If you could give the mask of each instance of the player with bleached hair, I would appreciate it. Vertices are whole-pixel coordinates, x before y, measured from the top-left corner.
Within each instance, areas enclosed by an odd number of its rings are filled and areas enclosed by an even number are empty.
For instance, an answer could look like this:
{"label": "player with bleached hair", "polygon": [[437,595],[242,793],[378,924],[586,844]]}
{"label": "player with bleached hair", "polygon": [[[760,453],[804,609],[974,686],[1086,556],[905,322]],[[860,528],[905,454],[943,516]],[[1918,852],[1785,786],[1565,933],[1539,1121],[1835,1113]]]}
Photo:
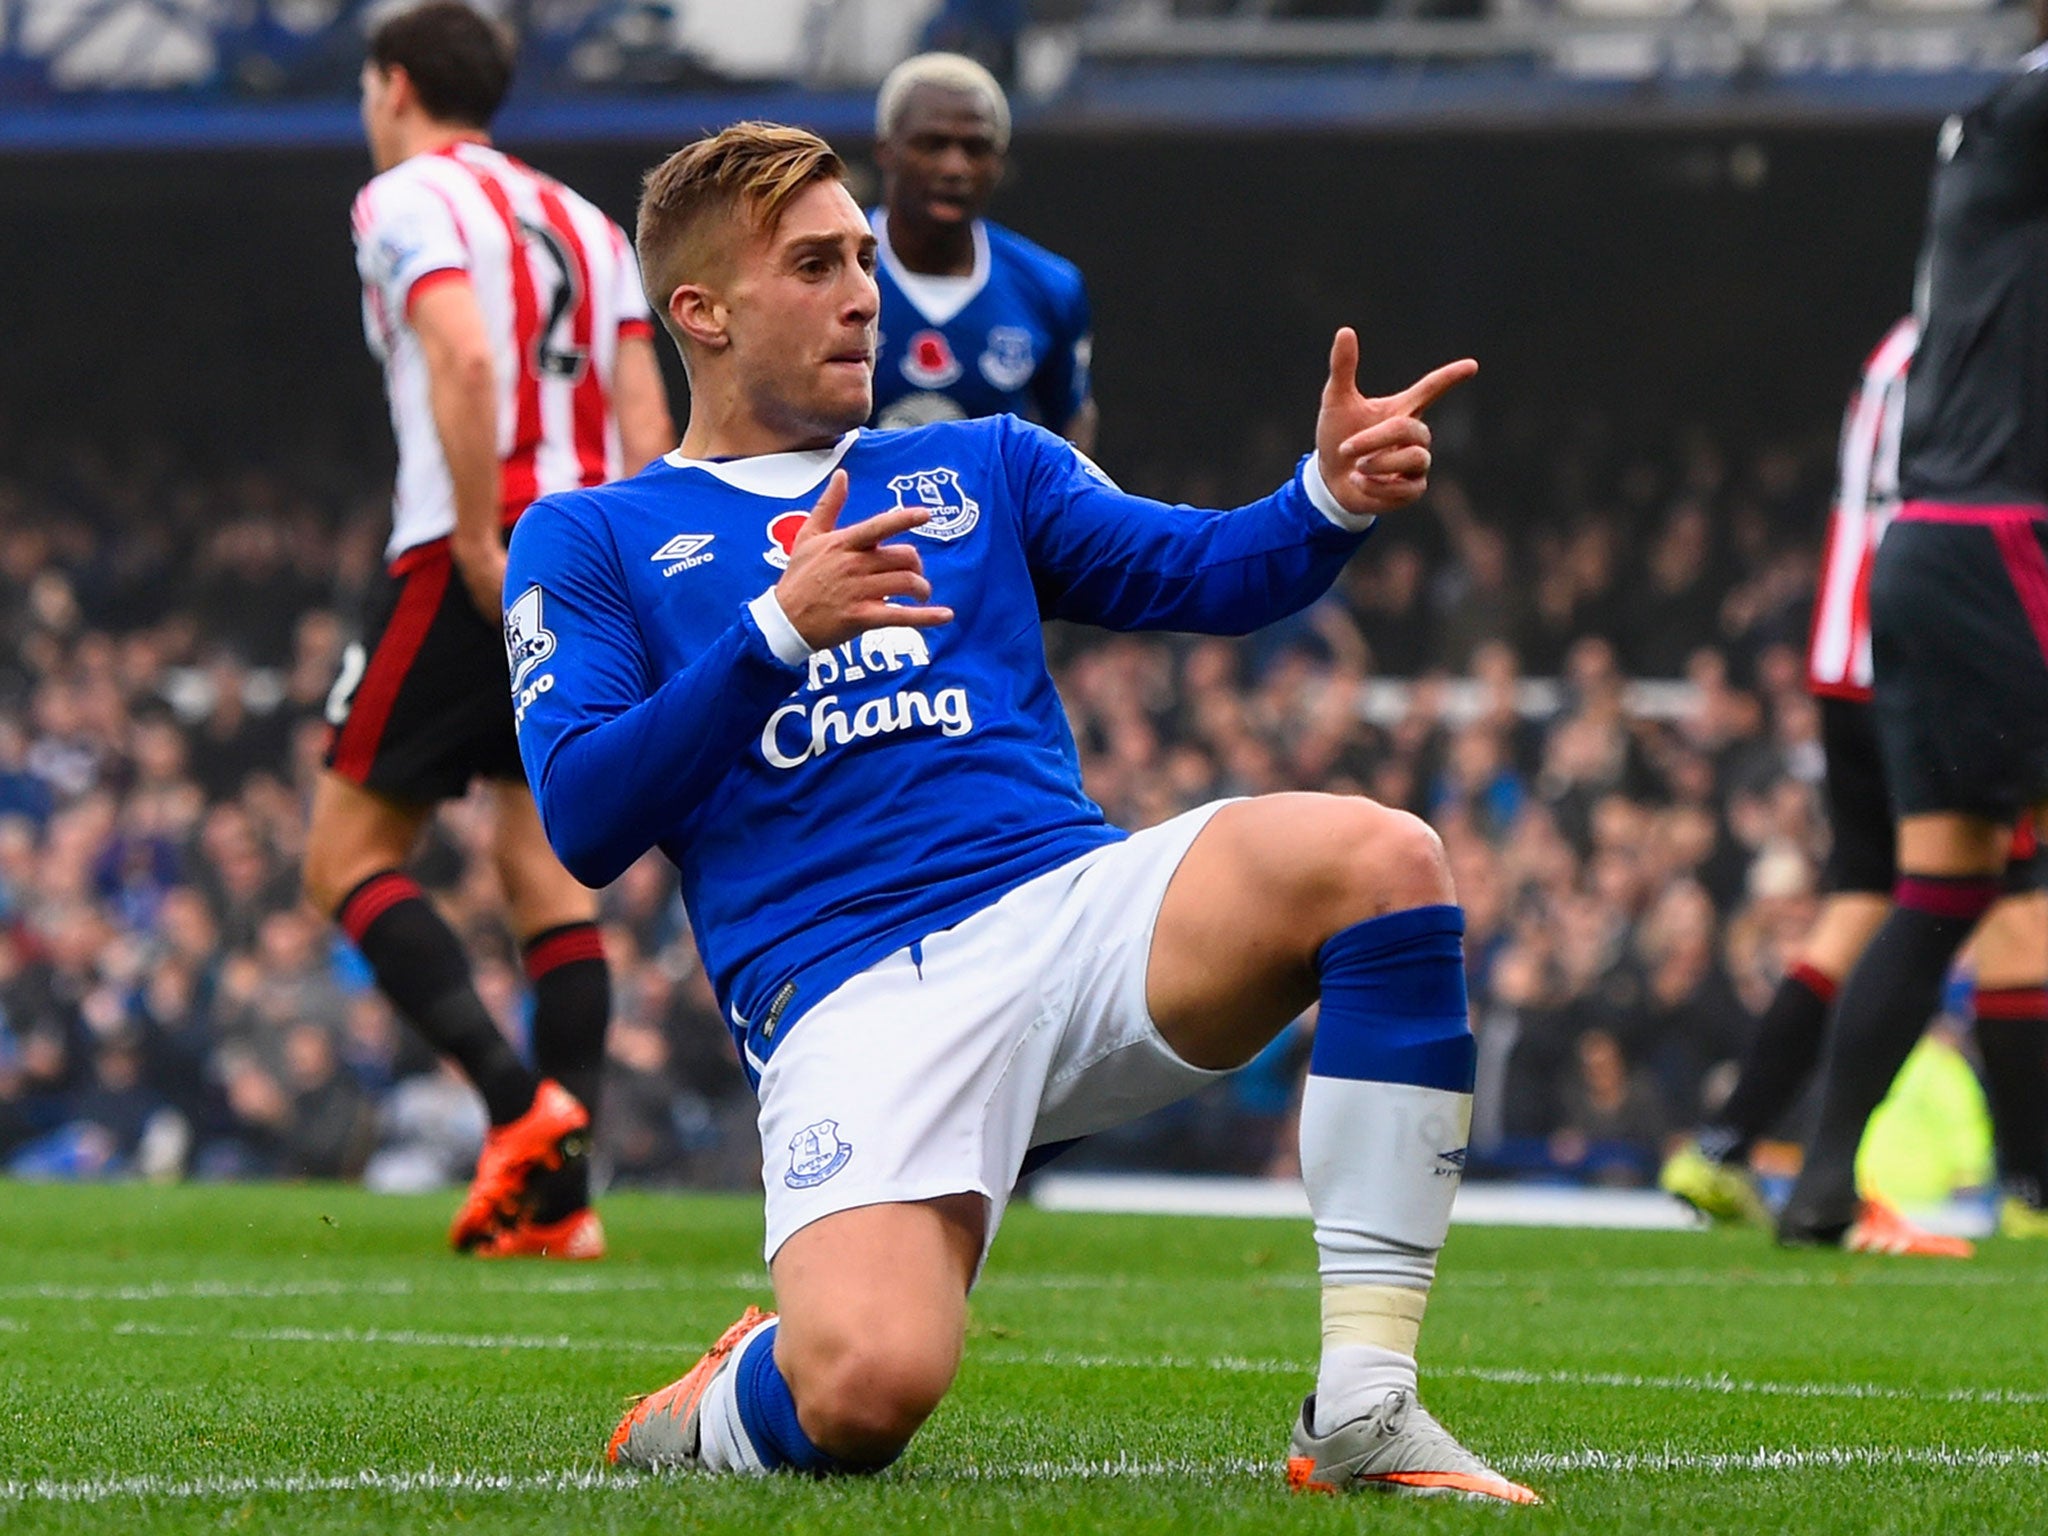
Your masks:
{"label": "player with bleached hair", "polygon": [[1056,431],[1092,453],[1098,417],[1090,386],[1093,344],[1090,310],[1081,274],[1074,265],[983,215],[1004,173],[1011,132],[1010,107],[1001,86],[981,64],[960,55],[930,52],[903,61],[885,78],[876,101],[876,159],[882,174],[882,201],[868,216],[878,242],[879,329],[874,379],[874,425],[893,428],[1008,412]]}
{"label": "player with bleached hair", "polygon": [[1129,837],[1083,795],[1075,748],[1046,665],[1039,620],[1050,615],[1115,627],[1246,633],[1325,592],[1374,522],[1422,495],[1431,459],[1423,410],[1477,367],[1457,361],[1384,400],[1358,393],[1356,334],[1337,332],[1311,454],[1275,494],[1229,513],[1170,506],[1123,494],[1064,440],[1011,416],[870,433],[877,243],[826,143],[799,129],[745,123],[685,148],[649,175],[638,218],[642,275],[692,377],[692,414],[681,448],[628,483],[546,498],[521,521],[510,552],[508,634],[537,664],[525,682],[521,750],[549,836],[569,869],[601,885],[654,844],[678,864],[694,932],[759,1096],[775,1318],[749,1309],[685,1377],[634,1406],[609,1447],[615,1463],[731,1472],[860,1470],[895,1458],[950,1387],[963,1354],[968,1294],[1027,1159],[1185,1096],[1246,1061],[1313,1001],[1321,1013],[1301,1115],[1302,1158],[1324,1283],[1321,1369],[1295,1427],[1289,1480],[1299,1488],[1443,1491],[1519,1503],[1535,1498],[1462,1448],[1417,1401],[1416,1340],[1464,1158],[1474,1066],[1462,958],[1462,923],[1439,842],[1417,818],[1358,798],[1292,793],[1211,805]]}

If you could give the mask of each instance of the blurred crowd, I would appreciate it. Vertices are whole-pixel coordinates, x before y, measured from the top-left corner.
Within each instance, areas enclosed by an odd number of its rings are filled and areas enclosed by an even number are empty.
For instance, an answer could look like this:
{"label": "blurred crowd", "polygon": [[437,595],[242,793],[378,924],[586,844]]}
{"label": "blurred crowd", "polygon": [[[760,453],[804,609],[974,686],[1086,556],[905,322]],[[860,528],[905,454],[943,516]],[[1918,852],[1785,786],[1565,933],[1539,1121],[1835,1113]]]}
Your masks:
{"label": "blurred crowd", "polygon": [[[1826,444],[1732,459],[1702,433],[1636,459],[1551,466],[1542,508],[1508,504],[1482,475],[1441,481],[1427,509],[1389,523],[1327,600],[1246,642],[1047,631],[1092,793],[1117,823],[1139,828],[1213,797],[1312,787],[1368,794],[1426,815],[1443,834],[1465,906],[1481,1069],[1473,1165],[1528,1176],[1638,1182],[1713,1096],[1810,916],[1826,831],[1815,810],[1821,758],[1800,656],[1827,470]],[[281,469],[205,473],[162,446],[130,442],[118,452],[46,446],[32,470],[0,465],[0,1166],[30,1177],[344,1177],[409,1190],[466,1178],[484,1126],[470,1091],[398,1026],[347,943],[297,899],[305,808],[325,740],[324,702],[385,536],[383,494],[355,467],[310,455]],[[758,1176],[750,1105],[664,861],[650,855],[604,894],[605,937],[616,972],[602,1151],[616,1181],[742,1187]],[[1255,1171],[1289,1166],[1290,1118],[1312,1018],[1208,1096],[1081,1150],[1081,1161]],[[487,856],[489,805],[477,797],[445,809],[416,869],[474,953],[481,994],[515,1040],[525,1028],[523,983]],[[1203,498],[1214,486],[1143,486]]]}

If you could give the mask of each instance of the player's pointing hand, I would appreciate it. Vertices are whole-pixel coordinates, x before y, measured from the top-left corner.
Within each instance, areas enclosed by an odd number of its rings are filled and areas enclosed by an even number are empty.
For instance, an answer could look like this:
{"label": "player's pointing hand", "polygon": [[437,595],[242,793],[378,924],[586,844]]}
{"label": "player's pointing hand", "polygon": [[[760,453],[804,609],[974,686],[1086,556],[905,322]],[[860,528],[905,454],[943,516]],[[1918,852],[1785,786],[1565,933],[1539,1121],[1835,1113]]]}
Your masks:
{"label": "player's pointing hand", "polygon": [[848,476],[843,469],[833,473],[794,541],[787,570],[774,588],[779,605],[802,639],[815,650],[834,646],[870,630],[888,626],[935,627],[952,621],[951,608],[926,605],[932,592],[917,549],[907,544],[884,542],[928,521],[929,514],[921,509],[896,508],[841,530],[836,523],[848,497]]}
{"label": "player's pointing hand", "polygon": [[1316,436],[1318,468],[1338,503],[1355,515],[1380,514],[1409,505],[1425,493],[1431,460],[1429,427],[1419,418],[1444,394],[1478,372],[1477,362],[1466,358],[1438,368],[1399,393],[1388,397],[1364,397],[1357,388],[1358,339],[1355,331],[1346,326],[1337,331],[1330,358],[1330,374],[1323,392]]}

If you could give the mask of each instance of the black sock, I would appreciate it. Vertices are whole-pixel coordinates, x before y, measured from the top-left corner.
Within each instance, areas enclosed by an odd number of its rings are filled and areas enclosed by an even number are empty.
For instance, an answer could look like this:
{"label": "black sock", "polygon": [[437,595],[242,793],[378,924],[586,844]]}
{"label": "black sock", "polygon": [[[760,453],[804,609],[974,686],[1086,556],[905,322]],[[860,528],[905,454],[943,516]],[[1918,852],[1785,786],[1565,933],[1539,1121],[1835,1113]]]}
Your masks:
{"label": "black sock", "polygon": [[1835,1241],[1854,1220],[1859,1206],[1853,1165],[1869,1116],[1888,1092],[1898,1070],[1936,1012],[1950,963],[1984,912],[2002,895],[2002,881],[1994,877],[1953,878],[1906,876],[1897,881],[1892,909],[1844,986],[1824,1062],[1822,1109],[1802,1170],[1780,1220],[1780,1235],[1790,1240]]}
{"label": "black sock", "polygon": [[1737,1083],[1712,1121],[1702,1128],[1698,1140],[1703,1154],[1725,1164],[1744,1164],[1755,1141],[1765,1135],[1787,1112],[1803,1090],[1819,1058],[1825,1035],[1828,1012],[1837,994],[1837,982],[1806,963],[1794,963],[1783,977],[1742,1059]]}
{"label": "black sock", "polygon": [[431,907],[419,885],[399,871],[383,871],[359,883],[337,908],[336,919],[369,963],[383,992],[430,1044],[456,1061],[483,1096],[492,1125],[502,1125],[518,1118],[532,1105],[538,1079],[518,1058],[475,992],[467,959],[455,934]]}
{"label": "black sock", "polygon": [[[548,929],[528,940],[524,948],[526,967],[534,992],[533,1040],[536,1069],[543,1077],[555,1079],[584,1105],[591,1117],[590,1142],[594,1145],[601,1097],[605,1038],[611,1005],[610,982],[599,930],[594,923],[580,922]],[[589,1158],[582,1155],[568,1158],[559,1170],[538,1170],[529,1181],[534,1221],[542,1223],[556,1221],[589,1203]]]}
{"label": "black sock", "polygon": [[2039,1209],[2048,1195],[2048,993],[2039,988],[1980,990],[1976,1000],[1976,1035],[1984,1066],[1986,1091],[1991,1110],[2003,1189]]}
{"label": "black sock", "polygon": [[611,1006],[610,980],[599,931],[594,923],[580,922],[547,929],[524,945],[525,966],[534,992],[533,1051],[537,1073],[557,1081],[584,1104],[596,1124],[602,1083],[605,1037]]}

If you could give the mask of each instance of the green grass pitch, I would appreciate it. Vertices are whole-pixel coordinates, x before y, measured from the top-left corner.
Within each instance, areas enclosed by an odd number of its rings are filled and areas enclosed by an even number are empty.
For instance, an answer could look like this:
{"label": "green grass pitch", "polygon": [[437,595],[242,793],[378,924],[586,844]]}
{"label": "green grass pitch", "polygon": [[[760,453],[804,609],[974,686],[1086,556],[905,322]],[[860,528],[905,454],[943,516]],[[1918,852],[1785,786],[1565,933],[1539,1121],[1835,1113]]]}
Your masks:
{"label": "green grass pitch", "polygon": [[0,1187],[0,1532],[114,1531],[961,1532],[1455,1531],[1937,1533],[2048,1531],[2048,1249],[1995,1241],[1970,1265],[1779,1253],[1759,1235],[1455,1230],[1423,1340],[1425,1398],[1457,1434],[1548,1496],[1540,1510],[1288,1495],[1279,1478],[1288,1425],[1310,1380],[1318,1312],[1309,1235],[1298,1223],[1013,1213],[974,1304],[973,1335],[958,1388],[896,1469],[864,1480],[649,1480],[609,1474],[599,1454],[627,1394],[672,1380],[747,1301],[766,1301],[755,1201],[631,1196],[607,1202],[614,1256],[600,1265],[476,1264],[442,1249],[449,1200],[393,1200],[335,1188]]}

